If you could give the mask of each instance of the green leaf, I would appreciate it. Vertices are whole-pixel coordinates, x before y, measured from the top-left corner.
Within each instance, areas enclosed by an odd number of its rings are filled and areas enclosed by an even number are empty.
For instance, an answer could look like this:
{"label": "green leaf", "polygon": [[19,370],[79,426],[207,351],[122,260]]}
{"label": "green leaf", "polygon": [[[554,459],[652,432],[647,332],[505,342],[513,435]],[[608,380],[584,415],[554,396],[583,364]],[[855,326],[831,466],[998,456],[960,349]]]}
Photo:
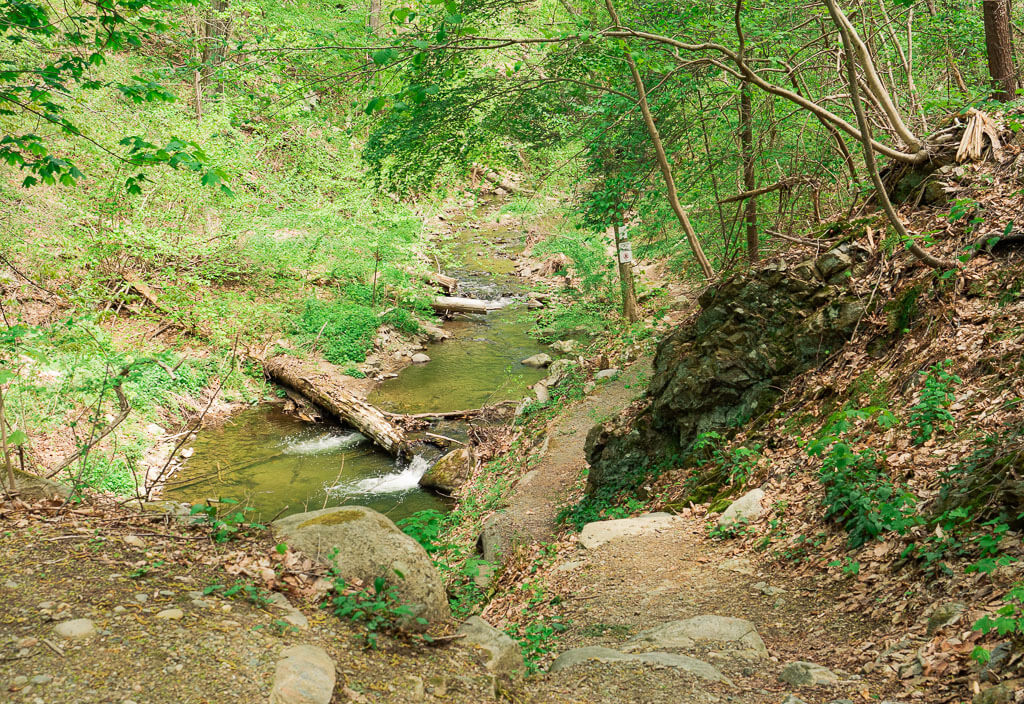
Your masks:
{"label": "green leaf", "polygon": [[28,440],[27,435],[21,430],[15,430],[9,435],[8,440],[11,444],[16,446],[25,444]]}

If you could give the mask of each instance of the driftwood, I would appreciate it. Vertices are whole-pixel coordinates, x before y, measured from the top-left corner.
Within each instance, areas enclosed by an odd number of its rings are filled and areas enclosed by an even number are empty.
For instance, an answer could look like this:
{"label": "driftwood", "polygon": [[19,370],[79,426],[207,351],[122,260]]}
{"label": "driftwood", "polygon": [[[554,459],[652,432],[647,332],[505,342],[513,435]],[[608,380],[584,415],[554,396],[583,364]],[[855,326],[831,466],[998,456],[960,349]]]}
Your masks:
{"label": "driftwood", "polygon": [[447,313],[478,313],[485,314],[495,307],[493,303],[485,300],[458,297],[438,296],[432,301],[432,306],[435,311],[442,314]]}
{"label": "driftwood", "polygon": [[316,404],[357,429],[390,454],[397,456],[407,454],[408,444],[404,430],[391,420],[392,414],[388,414],[346,391],[340,375],[330,367],[321,368],[314,364],[285,355],[279,355],[264,362],[264,370],[272,379],[302,394]]}
{"label": "driftwood", "polygon": [[454,278],[441,273],[428,271],[424,272],[417,272],[410,268],[404,270],[411,275],[421,277],[424,281],[437,287],[449,294],[454,293],[458,287],[458,280]]}
{"label": "driftwood", "polygon": [[493,405],[472,409],[468,409],[444,412],[431,412],[411,414],[400,414],[384,413],[400,422],[405,419],[414,420],[442,420],[465,419],[479,416],[494,412],[503,412],[507,409],[513,408],[520,402],[513,400],[499,402]]}

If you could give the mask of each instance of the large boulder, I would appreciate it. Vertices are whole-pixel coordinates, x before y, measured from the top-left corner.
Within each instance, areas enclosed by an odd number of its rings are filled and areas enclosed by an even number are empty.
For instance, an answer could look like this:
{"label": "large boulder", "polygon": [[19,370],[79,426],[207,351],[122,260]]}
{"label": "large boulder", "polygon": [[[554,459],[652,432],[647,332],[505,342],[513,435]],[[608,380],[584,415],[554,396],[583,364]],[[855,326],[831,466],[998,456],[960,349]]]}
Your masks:
{"label": "large boulder", "polygon": [[695,320],[674,330],[658,345],[651,382],[646,397],[632,405],[624,414],[592,429],[585,445],[590,466],[588,488],[635,486],[644,480],[643,468],[661,465],[667,456],[685,458],[698,434],[708,431],[724,432],[770,409],[791,378],[827,358],[848,340],[865,311],[865,302],[849,291],[846,281],[869,255],[856,244],[842,244],[816,259],[794,263],[776,261],[708,288],[700,297],[701,312]]}
{"label": "large boulder", "polygon": [[432,623],[449,620],[450,611],[444,586],[436,569],[424,549],[412,538],[401,531],[390,519],[371,509],[359,506],[343,506],[289,516],[274,522],[273,531],[278,540],[314,559],[333,567],[337,574],[346,581],[359,580],[370,586],[377,577],[383,577],[396,587],[401,602],[411,607],[412,615],[403,625],[412,631],[421,627],[413,619],[423,618]]}
{"label": "large boulder", "polygon": [[470,469],[470,452],[465,448],[452,451],[442,457],[423,474],[419,480],[419,486],[450,494],[463,485],[468,480]]}

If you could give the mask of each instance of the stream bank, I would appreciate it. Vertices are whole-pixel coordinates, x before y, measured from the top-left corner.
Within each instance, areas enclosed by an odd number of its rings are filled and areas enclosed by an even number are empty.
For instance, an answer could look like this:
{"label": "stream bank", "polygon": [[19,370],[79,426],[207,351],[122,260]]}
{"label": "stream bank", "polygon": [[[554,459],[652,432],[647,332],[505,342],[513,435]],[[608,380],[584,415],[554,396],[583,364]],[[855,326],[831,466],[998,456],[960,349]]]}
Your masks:
{"label": "stream bank", "polygon": [[[446,511],[449,505],[443,498],[419,488],[418,479],[439,455],[429,453],[395,459],[375,448],[366,436],[333,424],[311,425],[288,415],[272,403],[247,410],[218,428],[201,430],[192,445],[189,459],[168,484],[164,498],[191,503],[227,497],[241,501],[263,519],[312,509],[353,503],[370,506],[397,519],[427,508]],[[352,380],[371,405],[387,413],[441,412],[475,408],[523,397],[530,386],[545,376],[545,370],[522,365],[520,361],[547,349],[527,333],[533,323],[511,256],[522,247],[523,237],[512,222],[495,223],[484,212],[482,224],[455,225],[455,238],[450,244],[452,265],[447,271],[459,281],[459,294],[489,302],[494,309],[485,315],[453,315],[440,331],[410,350],[394,348],[393,335],[383,333],[365,366],[375,379]],[[466,433],[457,423],[447,422],[435,431],[464,441]],[[494,247],[494,256],[477,256],[482,238]],[[413,352],[427,356],[426,363],[410,363]],[[398,367],[397,374],[380,372]]]}

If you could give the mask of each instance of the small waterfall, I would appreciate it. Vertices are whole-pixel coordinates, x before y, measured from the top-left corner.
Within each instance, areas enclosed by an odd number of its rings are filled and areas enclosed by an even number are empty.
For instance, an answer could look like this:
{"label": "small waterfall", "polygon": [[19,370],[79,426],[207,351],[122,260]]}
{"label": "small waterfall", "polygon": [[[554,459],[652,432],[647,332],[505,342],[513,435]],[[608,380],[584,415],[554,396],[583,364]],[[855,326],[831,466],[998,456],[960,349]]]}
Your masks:
{"label": "small waterfall", "polygon": [[424,457],[417,455],[404,468],[399,467],[398,471],[378,477],[373,477],[351,482],[342,483],[328,488],[328,494],[355,495],[364,495],[381,494],[402,492],[417,488],[419,480],[432,464],[429,460]]}
{"label": "small waterfall", "polygon": [[288,439],[284,445],[283,453],[289,455],[313,455],[351,448],[367,440],[365,436],[357,432],[343,432],[323,435],[310,439]]}

